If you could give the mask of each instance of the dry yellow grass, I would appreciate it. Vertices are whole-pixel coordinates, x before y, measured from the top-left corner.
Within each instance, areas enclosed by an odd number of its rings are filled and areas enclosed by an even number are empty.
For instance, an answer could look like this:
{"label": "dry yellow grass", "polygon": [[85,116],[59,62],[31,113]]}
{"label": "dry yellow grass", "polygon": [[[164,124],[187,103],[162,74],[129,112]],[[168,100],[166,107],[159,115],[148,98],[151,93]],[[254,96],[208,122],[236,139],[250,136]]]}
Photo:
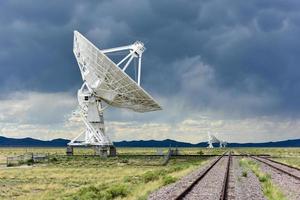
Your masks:
{"label": "dry yellow grass", "polygon": [[236,148],[235,151],[239,153],[256,154],[268,154],[272,156],[290,157],[300,157],[300,148]]}
{"label": "dry yellow grass", "polygon": [[[164,185],[163,177],[170,176],[180,178],[203,164],[206,160],[191,158],[172,159],[167,166],[161,166],[163,159],[154,157],[153,158],[143,157],[125,157],[102,159],[95,157],[74,157],[70,158],[66,157],[55,156],[55,154],[64,154],[64,149],[44,149],[34,148],[29,150],[19,148],[15,149],[11,148],[5,149],[0,149],[0,156],[21,154],[27,151],[38,152],[49,153],[59,160],[44,164],[31,167],[11,168],[0,169],[0,199],[28,199],[32,200],[39,199],[75,199],[80,196],[80,199],[93,199],[90,195],[102,195],[103,191],[105,195],[116,195],[114,199],[143,199],[152,191]],[[130,149],[126,152],[134,151],[134,149]],[[126,195],[122,196],[123,192]]]}

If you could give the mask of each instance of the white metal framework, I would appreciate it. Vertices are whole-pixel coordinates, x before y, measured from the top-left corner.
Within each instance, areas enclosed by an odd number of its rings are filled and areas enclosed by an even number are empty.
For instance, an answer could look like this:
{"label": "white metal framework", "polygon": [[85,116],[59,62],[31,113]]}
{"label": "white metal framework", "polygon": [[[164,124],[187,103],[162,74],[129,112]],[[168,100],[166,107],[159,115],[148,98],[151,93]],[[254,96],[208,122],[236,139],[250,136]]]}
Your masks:
{"label": "white metal framework", "polygon": [[128,51],[129,49],[129,53],[120,61],[117,64],[119,67],[127,60],[126,64],[123,66],[122,71],[125,72],[125,71],[134,58],[138,58],[138,78],[137,82],[140,87],[141,71],[141,65],[142,55],[146,48],[145,48],[143,43],[139,41],[136,41],[134,44],[121,47],[112,48],[108,49],[101,50],[101,52],[105,54],[108,53],[118,52],[123,51]]}
{"label": "white metal framework", "polygon": [[[86,126],[86,131],[82,133],[72,140],[68,145],[72,146],[91,145],[105,147],[112,146],[112,143],[105,133],[104,124],[103,112],[106,107],[103,108],[102,101],[111,106],[129,109],[138,112],[145,112],[161,110],[161,106],[144,90],[140,87],[141,81],[141,63],[142,55],[145,50],[143,43],[138,41],[131,45],[102,50],[100,50],[78,32],[74,30],[74,42],[73,51],[80,69],[81,74],[84,82],[82,86],[78,91],[78,99],[81,117]],[[130,78],[125,72],[133,59],[138,59],[138,75],[137,82]],[[119,52],[120,51],[130,51],[122,60],[120,60],[116,65],[105,53]],[[78,141],[79,138],[84,135],[84,141]]]}

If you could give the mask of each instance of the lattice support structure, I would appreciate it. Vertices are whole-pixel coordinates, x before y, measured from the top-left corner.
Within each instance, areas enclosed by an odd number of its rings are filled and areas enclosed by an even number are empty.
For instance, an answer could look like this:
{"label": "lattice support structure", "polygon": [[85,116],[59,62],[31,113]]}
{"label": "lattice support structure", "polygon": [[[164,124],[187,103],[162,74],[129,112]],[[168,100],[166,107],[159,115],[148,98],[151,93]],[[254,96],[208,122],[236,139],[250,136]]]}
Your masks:
{"label": "lattice support structure", "polygon": [[[80,134],[68,143],[68,146],[74,147],[79,146],[94,146],[95,153],[98,155],[106,157],[106,156],[111,155],[110,149],[114,148],[112,143],[109,139],[105,132],[103,112],[104,108],[102,106],[102,102],[100,98],[94,95],[88,85],[84,82],[82,86],[78,91],[78,99],[80,110],[80,116],[86,127],[86,130]],[[71,155],[73,151],[69,150],[69,155]],[[78,140],[83,137],[85,140]],[[116,155],[115,151],[113,154]]]}

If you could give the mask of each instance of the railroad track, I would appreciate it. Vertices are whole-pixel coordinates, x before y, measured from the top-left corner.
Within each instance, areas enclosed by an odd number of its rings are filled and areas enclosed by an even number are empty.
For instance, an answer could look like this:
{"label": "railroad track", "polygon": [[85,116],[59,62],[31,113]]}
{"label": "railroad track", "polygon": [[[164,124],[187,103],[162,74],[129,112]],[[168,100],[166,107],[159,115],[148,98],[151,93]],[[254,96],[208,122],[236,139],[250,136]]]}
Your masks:
{"label": "railroad track", "polygon": [[226,167],[223,180],[218,181],[222,181],[222,185],[221,190],[219,195],[219,199],[222,200],[228,199],[228,198],[227,194],[229,185],[230,169],[232,161],[231,151],[229,154],[227,155],[224,154],[217,159],[207,168],[195,179],[179,194],[175,198],[171,198],[175,200],[190,199],[201,199],[203,198],[198,198],[197,193],[199,193],[197,186],[203,179],[208,177],[209,176],[214,176],[214,174],[210,174],[214,169],[217,165],[221,165],[224,164],[220,162],[226,162]]}
{"label": "railroad track", "polygon": [[231,152],[229,152],[227,164],[226,169],[226,171],[223,183],[222,188],[220,199],[221,200],[227,200],[228,198],[229,183],[230,179],[229,181],[230,175],[230,168],[232,164],[232,159]]}
{"label": "railroad track", "polygon": [[252,158],[258,161],[267,165],[272,168],[277,170],[298,180],[300,180],[300,169],[283,163],[266,158],[254,156],[249,156]]}

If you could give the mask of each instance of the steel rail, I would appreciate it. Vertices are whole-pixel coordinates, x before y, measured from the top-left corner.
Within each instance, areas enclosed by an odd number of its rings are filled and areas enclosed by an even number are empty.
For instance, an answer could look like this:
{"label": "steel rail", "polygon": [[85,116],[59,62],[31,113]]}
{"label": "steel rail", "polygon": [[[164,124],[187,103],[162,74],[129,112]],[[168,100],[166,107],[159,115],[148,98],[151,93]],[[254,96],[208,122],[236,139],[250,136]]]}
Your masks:
{"label": "steel rail", "polygon": [[220,200],[224,200],[228,199],[228,195],[227,197],[228,192],[229,180],[229,175],[231,163],[232,160],[231,153],[230,151],[228,155],[228,160],[227,164],[226,171],[224,179],[221,193]]}
{"label": "steel rail", "polygon": [[262,158],[271,162],[273,162],[287,167],[300,171],[300,168],[295,167],[281,162],[268,158],[264,157],[259,157]]}
{"label": "steel rail", "polygon": [[199,175],[201,176],[199,176],[190,184],[176,197],[175,196],[174,200],[182,200],[191,190],[192,192],[192,190],[197,183],[199,183],[200,179],[201,181],[202,179],[221,159],[222,158],[226,155],[227,152],[224,153],[224,154],[220,156],[207,168],[203,171],[204,172]]}
{"label": "steel rail", "polygon": [[273,168],[279,171],[292,177],[298,180],[300,180],[300,177],[289,172],[273,165],[263,160],[265,158],[260,158],[253,156],[249,156],[252,158],[269,166],[272,168]]}

